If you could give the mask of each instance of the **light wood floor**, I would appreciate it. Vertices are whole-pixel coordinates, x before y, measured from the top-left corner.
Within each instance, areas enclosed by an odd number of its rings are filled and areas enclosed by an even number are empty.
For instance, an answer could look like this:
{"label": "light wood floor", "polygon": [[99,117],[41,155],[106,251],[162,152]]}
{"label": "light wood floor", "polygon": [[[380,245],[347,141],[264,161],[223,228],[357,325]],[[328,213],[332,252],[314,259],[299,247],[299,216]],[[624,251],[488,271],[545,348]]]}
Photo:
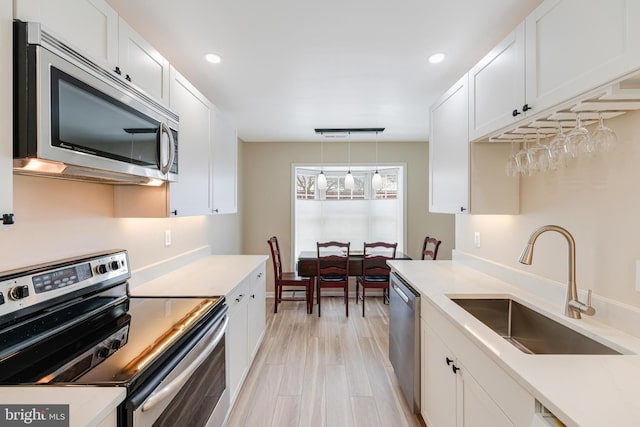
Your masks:
{"label": "light wood floor", "polygon": [[350,316],[346,319],[343,299],[339,297],[322,297],[322,317],[318,318],[316,305],[312,315],[307,315],[304,302],[285,302],[279,305],[279,313],[273,314],[273,299],[267,299],[267,325],[264,339],[230,415],[228,426],[319,427],[368,426],[421,426],[419,419],[412,414],[403,397],[388,357],[388,306],[382,304],[382,298],[371,298],[366,301],[366,317],[362,318],[361,305],[356,305],[354,298],[349,301]]}

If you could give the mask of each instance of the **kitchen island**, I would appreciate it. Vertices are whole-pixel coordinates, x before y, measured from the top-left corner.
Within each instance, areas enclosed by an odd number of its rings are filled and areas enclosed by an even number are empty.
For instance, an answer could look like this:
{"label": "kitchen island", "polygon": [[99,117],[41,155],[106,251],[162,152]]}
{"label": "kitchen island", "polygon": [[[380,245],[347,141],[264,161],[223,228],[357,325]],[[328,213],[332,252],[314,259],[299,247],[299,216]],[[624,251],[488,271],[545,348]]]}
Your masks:
{"label": "kitchen island", "polygon": [[[393,271],[421,293],[422,328],[428,325],[426,336],[440,335],[445,345],[473,355],[467,358],[468,373],[479,359],[486,359],[486,363],[471,373],[482,392],[486,391],[491,401],[496,402],[501,419],[506,419],[506,425],[548,425],[541,413],[550,412],[568,426],[637,426],[640,419],[640,402],[635,398],[640,369],[640,339],[598,321],[598,314],[578,320],[563,316],[563,300],[551,293],[531,292],[531,287],[516,286],[475,269],[460,261],[396,261],[389,261]],[[533,355],[522,352],[451,300],[450,297],[481,298],[511,298],[525,304],[553,320],[624,353],[619,355]],[[421,354],[423,363],[434,347],[430,338]],[[425,420],[429,418],[423,398],[422,411]],[[425,331],[421,331],[424,342]],[[439,390],[439,395],[447,394]]]}

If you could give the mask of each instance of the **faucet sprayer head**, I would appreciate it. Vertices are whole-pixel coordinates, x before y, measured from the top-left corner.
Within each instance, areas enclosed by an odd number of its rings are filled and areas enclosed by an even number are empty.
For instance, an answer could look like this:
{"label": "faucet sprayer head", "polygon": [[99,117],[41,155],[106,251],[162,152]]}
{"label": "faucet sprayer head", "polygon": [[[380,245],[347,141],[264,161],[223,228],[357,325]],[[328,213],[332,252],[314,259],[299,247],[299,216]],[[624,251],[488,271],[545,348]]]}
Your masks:
{"label": "faucet sprayer head", "polygon": [[533,244],[530,240],[523,250],[519,258],[519,262],[526,265],[530,265],[532,264],[533,252]]}

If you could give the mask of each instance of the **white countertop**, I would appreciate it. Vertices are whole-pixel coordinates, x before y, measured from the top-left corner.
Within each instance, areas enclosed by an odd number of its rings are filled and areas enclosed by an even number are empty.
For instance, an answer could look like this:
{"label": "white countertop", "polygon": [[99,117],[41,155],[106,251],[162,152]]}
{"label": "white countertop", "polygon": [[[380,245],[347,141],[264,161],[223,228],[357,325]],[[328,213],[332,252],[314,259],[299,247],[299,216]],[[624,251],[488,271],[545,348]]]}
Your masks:
{"label": "white countertop", "polygon": [[209,255],[154,279],[145,282],[131,288],[129,293],[133,296],[180,296],[203,297],[221,296],[226,295],[262,263],[269,258],[265,255]]}
{"label": "white countertop", "polygon": [[[598,313],[593,317],[584,316],[580,320],[563,317],[562,301],[556,301],[531,293],[455,261],[389,261],[391,267],[443,313],[465,335],[526,390],[565,423],[570,426],[640,426],[640,399],[637,394],[640,375],[640,340],[628,334],[598,322]],[[452,295],[479,296],[509,296],[553,319],[626,354],[620,355],[529,355],[520,351],[449,299]]]}
{"label": "white countertop", "polygon": [[113,387],[67,386],[63,387],[51,386],[9,386],[0,388],[0,404],[5,405],[17,404],[26,405],[69,404],[69,419],[71,427],[89,427],[98,425],[124,400],[126,393],[125,388]]}

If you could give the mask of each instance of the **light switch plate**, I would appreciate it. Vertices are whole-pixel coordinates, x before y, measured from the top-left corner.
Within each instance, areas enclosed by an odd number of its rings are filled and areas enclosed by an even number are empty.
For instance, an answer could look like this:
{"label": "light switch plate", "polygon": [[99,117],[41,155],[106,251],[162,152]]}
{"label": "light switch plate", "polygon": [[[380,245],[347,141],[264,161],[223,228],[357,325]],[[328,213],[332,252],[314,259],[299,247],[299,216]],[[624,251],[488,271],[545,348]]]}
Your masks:
{"label": "light switch plate", "polygon": [[476,248],[480,248],[481,246],[481,237],[480,232],[476,231],[475,233],[474,231],[474,245]]}
{"label": "light switch plate", "polygon": [[171,230],[165,230],[165,236],[164,234],[165,242],[165,247],[169,247],[171,244]]}

